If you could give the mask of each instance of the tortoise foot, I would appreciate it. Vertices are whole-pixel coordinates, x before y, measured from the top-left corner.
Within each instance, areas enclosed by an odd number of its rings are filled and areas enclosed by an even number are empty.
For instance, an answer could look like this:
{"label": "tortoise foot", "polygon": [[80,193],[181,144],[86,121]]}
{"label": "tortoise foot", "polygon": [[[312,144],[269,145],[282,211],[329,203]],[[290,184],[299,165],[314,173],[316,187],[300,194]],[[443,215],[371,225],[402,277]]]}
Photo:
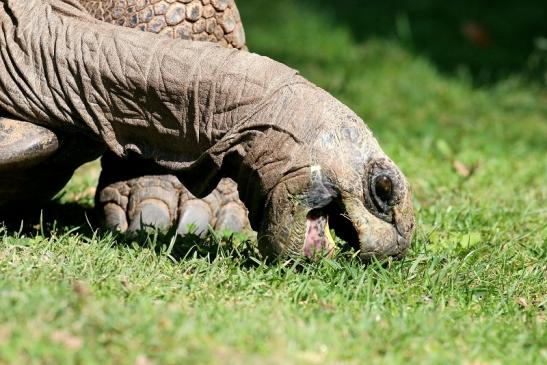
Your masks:
{"label": "tortoise foot", "polygon": [[150,229],[159,229],[166,230],[176,227],[177,235],[184,236],[190,233],[205,237],[210,228],[217,230],[228,230],[236,232],[251,231],[247,215],[247,210],[238,198],[237,188],[234,182],[228,179],[223,179],[212,193],[202,199],[195,198],[180,182],[174,175],[147,175],[110,184],[99,190],[97,194],[97,205],[104,224],[109,229],[121,232],[133,233]]}

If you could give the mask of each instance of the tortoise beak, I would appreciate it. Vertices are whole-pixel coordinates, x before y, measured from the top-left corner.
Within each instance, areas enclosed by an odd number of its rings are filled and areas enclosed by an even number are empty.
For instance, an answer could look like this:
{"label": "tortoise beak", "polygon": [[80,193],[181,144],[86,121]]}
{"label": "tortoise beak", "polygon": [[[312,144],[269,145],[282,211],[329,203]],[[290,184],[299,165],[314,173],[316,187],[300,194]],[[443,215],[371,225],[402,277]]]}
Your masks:
{"label": "tortoise beak", "polygon": [[408,202],[402,203],[401,206],[394,208],[393,215],[393,222],[389,222],[379,218],[371,213],[360,201],[356,200],[348,201],[345,205],[347,217],[351,223],[352,227],[355,231],[354,236],[359,242],[351,242],[360,249],[360,256],[363,260],[368,261],[373,258],[382,259],[382,258],[391,257],[399,258],[403,257],[410,245],[414,226],[414,217],[409,196]]}

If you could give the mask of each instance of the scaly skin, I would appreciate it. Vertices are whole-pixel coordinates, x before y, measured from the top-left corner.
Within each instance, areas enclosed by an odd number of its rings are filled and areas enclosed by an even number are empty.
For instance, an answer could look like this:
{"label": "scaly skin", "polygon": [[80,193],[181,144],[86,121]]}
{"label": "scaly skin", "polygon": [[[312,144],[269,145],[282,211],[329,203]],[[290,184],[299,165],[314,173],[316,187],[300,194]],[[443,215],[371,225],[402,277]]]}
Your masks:
{"label": "scaly skin", "polygon": [[230,48],[243,49],[245,46],[245,36],[239,13],[233,0],[98,0],[80,0],[85,9],[96,18],[110,23],[133,28],[154,33],[164,34],[172,38],[179,38],[189,40],[214,42]]}
{"label": "scaly skin", "polygon": [[[268,256],[302,255],[309,251],[332,251],[328,238],[313,236],[327,230],[322,225],[329,216],[335,231],[348,237],[361,251],[361,258],[402,256],[410,244],[414,223],[410,189],[402,173],[381,149],[371,132],[357,115],[326,92],[302,78],[293,70],[270,59],[246,52],[227,49],[206,43],[177,40],[97,22],[68,1],[50,0],[0,0],[0,22],[0,107],[17,117],[64,130],[76,130],[92,135],[120,157],[135,154],[173,171],[196,196],[206,195],[224,175],[237,181],[241,199],[249,209],[251,225],[257,230],[261,251]],[[32,23],[19,27],[23,19],[32,19]]]}

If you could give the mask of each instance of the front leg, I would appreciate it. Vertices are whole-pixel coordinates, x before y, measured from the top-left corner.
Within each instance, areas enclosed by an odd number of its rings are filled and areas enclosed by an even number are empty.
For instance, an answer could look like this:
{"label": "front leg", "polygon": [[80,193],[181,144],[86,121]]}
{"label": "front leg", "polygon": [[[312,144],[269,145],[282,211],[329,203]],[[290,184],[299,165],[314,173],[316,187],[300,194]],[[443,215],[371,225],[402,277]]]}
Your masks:
{"label": "front leg", "polygon": [[[112,229],[131,232],[140,230],[145,226],[164,228],[177,227],[177,232],[182,235],[187,234],[191,225],[198,235],[206,235],[209,226],[218,229],[226,229],[238,232],[250,229],[246,208],[239,199],[236,185],[231,179],[222,180],[211,194],[203,199],[197,199],[184,187],[176,177],[138,158],[121,159],[108,152],[102,159],[103,169],[97,195],[96,203],[105,225]],[[246,49],[244,30],[235,1],[176,0],[165,2],[144,2],[135,8],[128,3],[120,3],[80,0],[85,9],[96,18],[111,23],[155,33],[160,33],[172,38],[180,38],[189,40],[214,42],[229,48]],[[134,10],[139,10],[138,17]]]}
{"label": "front leg", "polygon": [[203,199],[196,198],[185,188],[175,176],[167,174],[161,169],[138,158],[121,159],[109,152],[102,157],[102,170],[96,197],[96,205],[106,227],[123,232],[136,232],[149,227],[168,229],[175,226],[177,234],[183,236],[191,232],[203,237],[207,234],[209,227],[218,230],[228,230],[236,232],[250,231],[247,209],[239,199],[236,183],[229,179],[222,179],[216,189]]}

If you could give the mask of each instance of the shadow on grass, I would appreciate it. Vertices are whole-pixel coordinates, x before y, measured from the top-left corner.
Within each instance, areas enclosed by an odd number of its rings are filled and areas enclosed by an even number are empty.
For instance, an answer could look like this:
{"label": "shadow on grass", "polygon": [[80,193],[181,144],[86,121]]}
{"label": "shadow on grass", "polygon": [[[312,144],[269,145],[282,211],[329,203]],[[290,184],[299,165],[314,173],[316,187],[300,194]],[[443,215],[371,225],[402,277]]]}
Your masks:
{"label": "shadow on grass", "polygon": [[93,227],[98,227],[98,221],[94,209],[77,203],[62,203],[53,201],[40,208],[32,207],[12,207],[0,209],[0,220],[9,233],[18,233],[27,235],[40,234],[47,235],[54,231],[79,227],[78,232],[87,237],[93,236]]}
{"label": "shadow on grass", "polygon": [[[48,237],[59,236],[69,231],[86,238],[88,242],[100,241],[104,239],[113,241],[116,247],[132,247],[137,246],[151,249],[159,255],[166,256],[175,262],[196,259],[205,259],[212,262],[218,259],[229,259],[242,268],[255,268],[266,262],[271,264],[280,261],[275,259],[264,259],[258,249],[255,233],[238,233],[227,231],[216,231],[210,230],[205,239],[191,232],[183,237],[176,235],[176,226],[166,232],[153,228],[130,234],[114,232],[101,228],[97,212],[91,207],[76,203],[61,203],[56,200],[39,209],[28,209],[23,213],[16,213],[13,209],[7,215],[5,210],[0,211],[0,224],[6,228],[8,234],[14,236],[38,236]],[[340,249],[336,256],[351,261],[357,260],[358,252],[349,244],[337,239],[337,243]],[[282,266],[291,267],[300,271],[315,261],[302,258],[295,260],[284,260]]]}
{"label": "shadow on grass", "polygon": [[197,258],[204,258],[213,261],[220,257],[236,259],[242,267],[252,267],[260,264],[259,254],[256,244],[256,240],[245,234],[229,232],[217,232],[211,231],[205,239],[191,233],[183,237],[175,235],[175,228],[164,232],[153,228],[133,234],[116,233],[100,227],[100,220],[96,211],[88,206],[76,203],[61,203],[57,201],[53,201],[41,208],[26,208],[22,211],[15,208],[7,208],[0,211],[0,222],[10,235],[23,235],[30,236],[41,235],[48,237],[71,230],[86,238],[90,241],[97,240],[111,236],[116,245],[122,247],[135,245],[152,249],[160,255],[167,255],[175,261]]}
{"label": "shadow on grass", "polygon": [[[359,43],[371,38],[396,39],[416,54],[427,57],[439,70],[449,73],[470,73],[474,82],[480,84],[494,82],[516,72],[537,80],[542,78],[547,58],[547,49],[538,49],[541,38],[547,37],[547,8],[543,0],[526,0],[518,2],[507,0],[492,2],[468,0],[451,2],[431,0],[411,0],[407,1],[393,0],[378,1],[364,0],[301,0],[297,1],[283,0],[273,3],[267,0],[252,0],[239,3],[252,40],[253,28],[271,27],[273,32],[281,26],[290,12],[300,18],[316,17],[329,20],[320,31],[328,32],[333,26],[349,29],[354,39]],[[263,10],[268,9],[268,20]],[[292,63],[289,58],[285,62]]]}
{"label": "shadow on grass", "polygon": [[195,259],[206,259],[210,262],[214,261],[220,258],[226,258],[234,260],[240,267],[256,267],[262,263],[255,239],[245,234],[229,232],[210,231],[205,238],[192,233],[187,234],[183,237],[176,235],[175,228],[168,231],[161,231],[154,229],[139,232],[131,235],[123,234],[116,234],[118,243],[129,245],[135,244],[152,249],[159,255],[165,255],[169,257],[174,261],[181,261]]}

